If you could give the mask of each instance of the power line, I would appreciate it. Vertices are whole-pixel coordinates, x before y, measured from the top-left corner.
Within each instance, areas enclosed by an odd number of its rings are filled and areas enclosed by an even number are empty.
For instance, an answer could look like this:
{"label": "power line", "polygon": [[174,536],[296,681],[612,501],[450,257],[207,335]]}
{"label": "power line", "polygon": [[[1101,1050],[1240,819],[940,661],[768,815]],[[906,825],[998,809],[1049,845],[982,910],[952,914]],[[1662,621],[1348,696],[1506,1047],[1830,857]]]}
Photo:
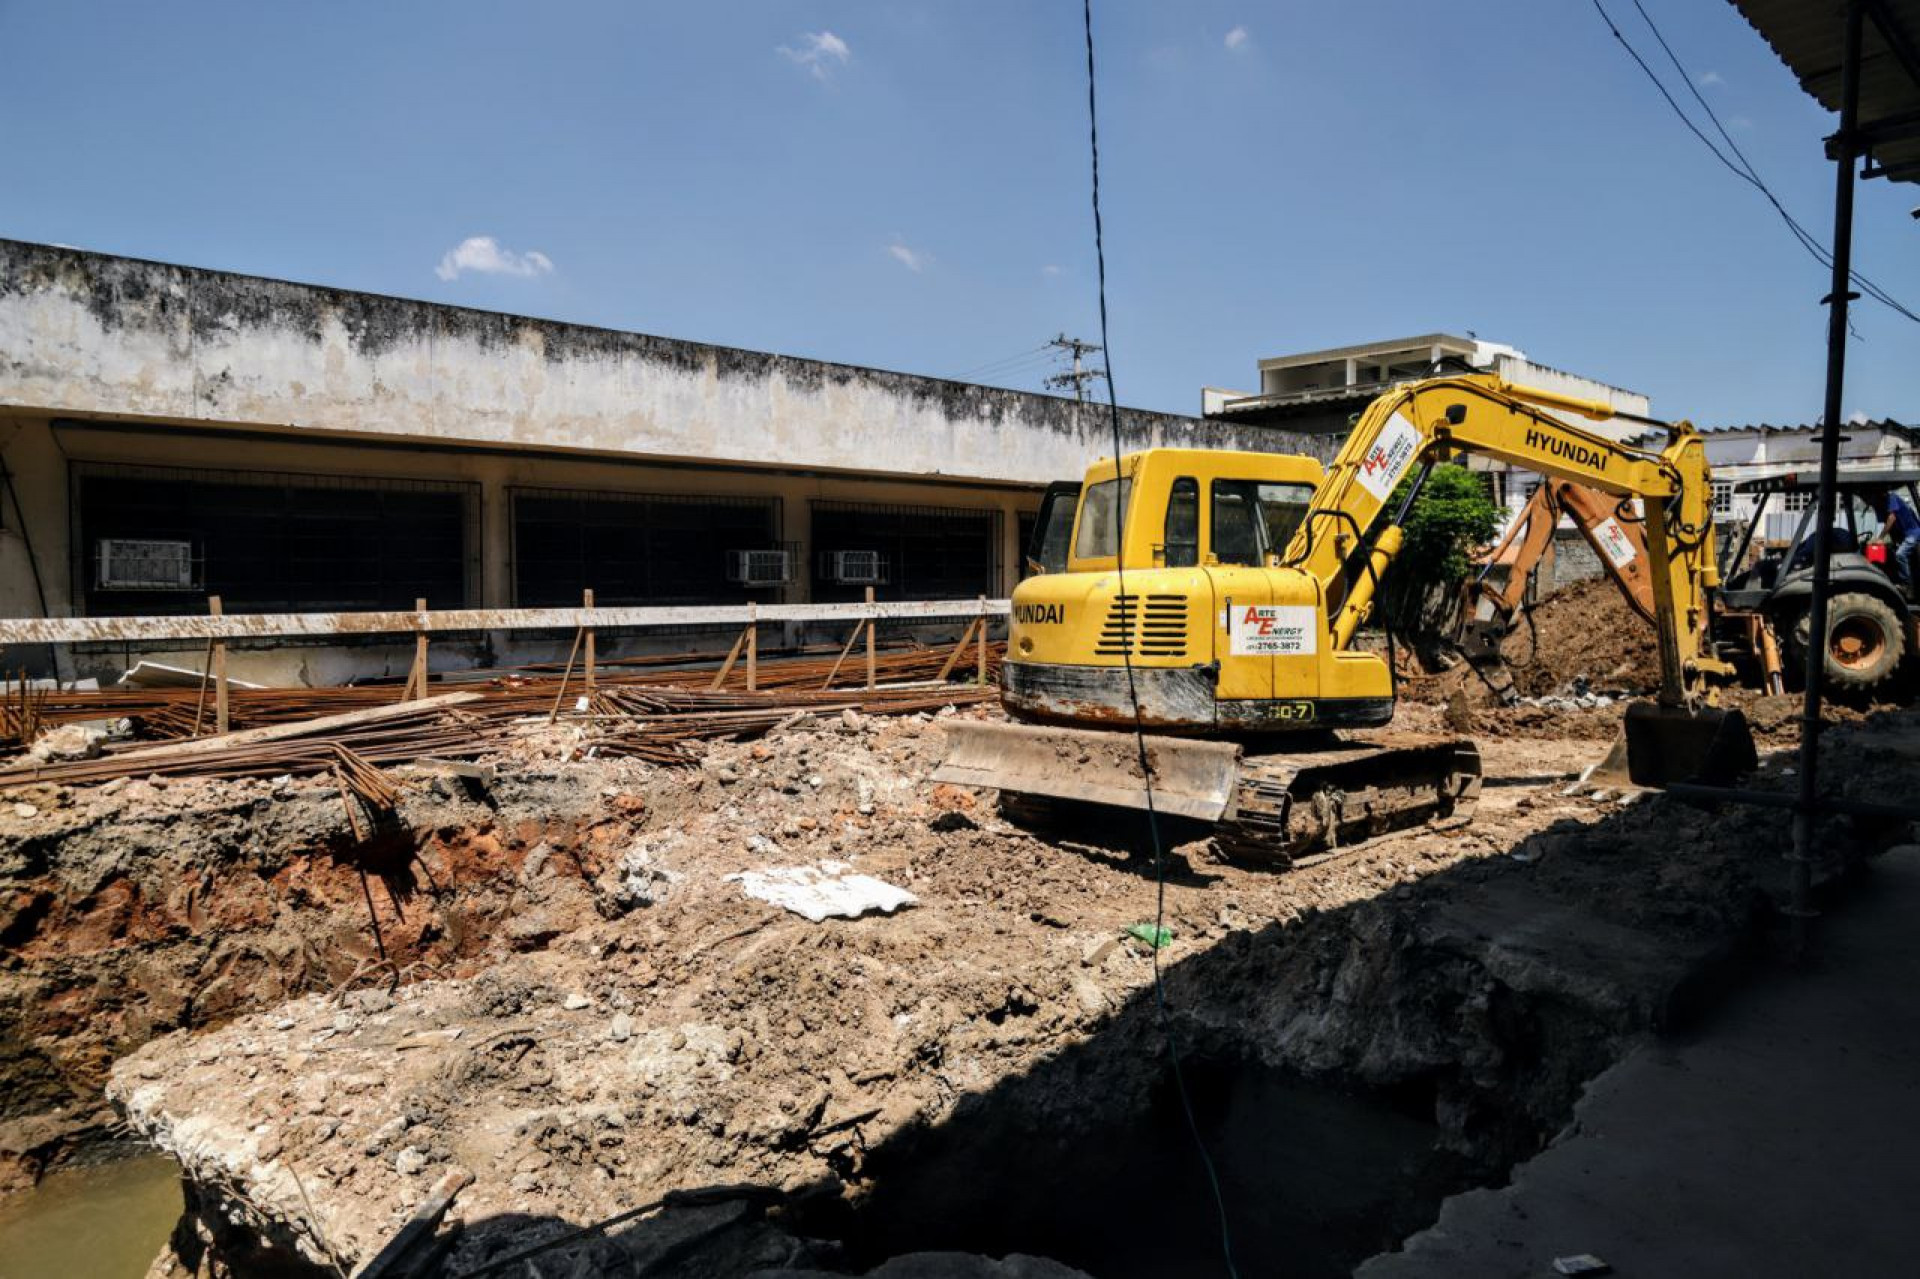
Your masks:
{"label": "power line", "polygon": [[[1636,9],[1694,98],[1744,169],[1743,176],[1762,193],[1790,229],[1822,266],[1832,269],[1831,256],[1815,237],[1790,214],[1760,176],[1757,169],[1743,152],[1700,91],[1693,77],[1680,61],[1662,32],[1639,0],[1632,0]],[[1920,319],[1858,271],[1849,269],[1849,278],[1867,294],[1910,319]]]}
{"label": "power line", "polygon": [[974,379],[1006,379],[1037,374],[1049,367],[1051,363],[1051,356],[1037,355],[1025,360],[1000,366],[973,374]]}
{"label": "power line", "polygon": [[955,380],[961,380],[989,373],[1009,365],[1023,365],[1030,362],[1038,362],[1050,357],[1050,343],[1043,343],[1035,347],[975,366],[954,375]]}
{"label": "power line", "polygon": [[[1637,0],[1632,1],[1692,93],[1741,163],[1736,164],[1715,144],[1678,103],[1659,76],[1621,32],[1600,0],[1592,0],[1592,4],[1615,39],[1644,73],[1685,127],[1735,176],[1755,187],[1782,218],[1788,229],[1817,262],[1831,269],[1832,255],[1788,211],[1741,152],[1697,88],[1655,24]],[[1920,323],[1920,317],[1857,271],[1849,271],[1849,278],[1865,293],[1906,318]]]}
{"label": "power line", "polygon": [[[1156,895],[1154,934],[1149,942],[1156,1006],[1168,1052],[1172,1075],[1187,1127],[1204,1168],[1217,1213],[1222,1255],[1228,1277],[1237,1279],[1225,1201],[1216,1169],[1199,1127],[1181,1065],[1180,1048],[1167,999],[1159,949],[1164,932],[1166,885],[1165,852],[1154,804],[1152,775],[1129,643],[1122,645],[1121,654],[1126,677],[1155,869]],[[1095,237],[1102,360],[1114,454],[1117,527],[1124,531],[1129,487],[1121,477],[1122,434],[1109,346],[1103,227],[1101,218],[1092,0],[1082,0],[1086,42],[1092,211]],[[1117,597],[1126,598],[1124,555],[1115,554]]]}

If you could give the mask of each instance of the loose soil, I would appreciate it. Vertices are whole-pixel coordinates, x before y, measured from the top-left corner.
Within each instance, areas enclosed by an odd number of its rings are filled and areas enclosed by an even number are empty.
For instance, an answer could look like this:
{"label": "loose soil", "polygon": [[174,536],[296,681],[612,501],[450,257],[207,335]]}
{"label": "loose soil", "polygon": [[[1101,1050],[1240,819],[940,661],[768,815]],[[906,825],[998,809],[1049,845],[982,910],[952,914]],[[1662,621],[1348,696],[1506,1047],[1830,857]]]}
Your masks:
{"label": "loose soil", "polygon": [[1580,581],[1551,594],[1523,613],[1503,646],[1503,655],[1523,696],[1540,696],[1566,691],[1577,679],[1596,689],[1643,692],[1658,688],[1660,678],[1659,657],[1653,627],[1628,605],[1617,587],[1607,578]]}
{"label": "loose soil", "polygon": [[[942,720],[802,722],[762,742],[716,746],[696,772],[636,773],[595,798],[627,815],[576,869],[568,857],[521,865],[520,892],[574,884],[597,905],[528,953],[506,953],[476,973],[312,994],[207,1031],[164,1035],[115,1066],[108,1090],[135,1128],[219,1193],[200,1220],[241,1218],[285,1257],[364,1259],[400,1225],[438,1174],[457,1166],[477,1178],[455,1205],[467,1261],[524,1241],[529,1224],[596,1220],[670,1189],[751,1180],[807,1197],[797,1222],[843,1233],[853,1257],[952,1244],[937,1223],[1029,1220],[1065,1188],[1052,1179],[1078,1139],[1152,1114],[1167,1079],[1150,952],[1125,930],[1154,917],[1157,889],[1149,858],[1097,831],[1049,844],[1004,821],[980,794],[926,783],[945,746]],[[1579,1086],[1639,1034],[1671,1017],[1698,980],[1751,935],[1780,866],[1772,815],[1706,814],[1657,797],[1623,805],[1561,793],[1603,740],[1487,735],[1487,793],[1472,824],[1385,838],[1288,875],[1220,863],[1199,840],[1172,851],[1166,888],[1166,997],[1198,1078],[1255,1067],[1416,1116],[1433,1134],[1423,1166],[1347,1204],[1314,1244],[1331,1274],[1424,1223],[1440,1195],[1538,1148],[1566,1115]],[[919,903],[893,916],[813,923],[745,897],[728,876],[753,869],[839,862],[913,892]],[[1887,780],[1889,756],[1837,738],[1835,764],[1864,787]],[[1056,1242],[1009,1226],[995,1250]],[[1827,833],[1835,851],[1867,842],[1838,827]]]}

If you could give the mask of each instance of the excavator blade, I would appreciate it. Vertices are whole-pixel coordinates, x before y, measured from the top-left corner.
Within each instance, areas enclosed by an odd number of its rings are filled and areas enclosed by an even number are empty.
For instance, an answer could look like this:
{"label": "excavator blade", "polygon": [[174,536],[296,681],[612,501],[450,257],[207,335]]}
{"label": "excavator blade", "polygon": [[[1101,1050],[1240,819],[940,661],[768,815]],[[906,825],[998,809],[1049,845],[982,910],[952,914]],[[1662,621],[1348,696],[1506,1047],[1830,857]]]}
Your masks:
{"label": "excavator blade", "polygon": [[1660,788],[1677,781],[1725,785],[1757,766],[1757,751],[1747,722],[1741,711],[1707,707],[1692,709],[1665,706],[1651,702],[1635,702],[1626,708],[1621,738],[1588,779],[1596,784]]}
{"label": "excavator blade", "polygon": [[[1133,733],[963,721],[947,724],[949,754],[933,775],[934,781],[1142,810],[1148,806],[1137,741]],[[1152,780],[1151,806],[1159,813],[1213,822],[1227,814],[1235,798],[1242,748],[1232,743],[1149,735],[1144,738]]]}

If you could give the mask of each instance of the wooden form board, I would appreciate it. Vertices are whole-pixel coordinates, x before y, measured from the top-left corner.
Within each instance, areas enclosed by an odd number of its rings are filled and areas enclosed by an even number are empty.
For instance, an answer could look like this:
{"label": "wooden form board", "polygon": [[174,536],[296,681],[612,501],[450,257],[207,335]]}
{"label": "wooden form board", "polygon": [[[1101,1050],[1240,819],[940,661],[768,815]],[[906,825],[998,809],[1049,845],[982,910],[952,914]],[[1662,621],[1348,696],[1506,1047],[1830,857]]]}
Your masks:
{"label": "wooden form board", "polygon": [[70,644],[131,641],[140,642],[204,639],[237,640],[324,636],[478,631],[575,630],[582,628],[640,628],[700,625],[744,627],[751,622],[902,622],[1006,616],[1011,610],[1007,599],[695,606],[429,610],[349,613],[244,614],[34,619],[0,619],[0,644]]}

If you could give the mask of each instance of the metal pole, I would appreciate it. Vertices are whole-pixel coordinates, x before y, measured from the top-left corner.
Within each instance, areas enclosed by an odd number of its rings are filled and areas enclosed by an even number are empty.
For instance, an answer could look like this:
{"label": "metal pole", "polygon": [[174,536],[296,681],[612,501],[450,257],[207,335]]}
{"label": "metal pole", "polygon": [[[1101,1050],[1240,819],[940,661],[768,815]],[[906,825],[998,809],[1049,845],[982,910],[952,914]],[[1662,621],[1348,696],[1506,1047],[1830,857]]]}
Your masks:
{"label": "metal pole", "polygon": [[1806,953],[1811,905],[1811,884],[1822,697],[1829,640],[1830,552],[1829,533],[1834,515],[1838,447],[1841,430],[1850,285],[1850,266],[1863,5],[1860,0],[1848,0],[1845,10],[1842,100],[1837,141],[1832,270],[1829,303],[1828,355],[1815,520],[1803,721],[1799,758],[1799,793],[1793,819],[1790,922],[1792,952],[1797,959]]}

